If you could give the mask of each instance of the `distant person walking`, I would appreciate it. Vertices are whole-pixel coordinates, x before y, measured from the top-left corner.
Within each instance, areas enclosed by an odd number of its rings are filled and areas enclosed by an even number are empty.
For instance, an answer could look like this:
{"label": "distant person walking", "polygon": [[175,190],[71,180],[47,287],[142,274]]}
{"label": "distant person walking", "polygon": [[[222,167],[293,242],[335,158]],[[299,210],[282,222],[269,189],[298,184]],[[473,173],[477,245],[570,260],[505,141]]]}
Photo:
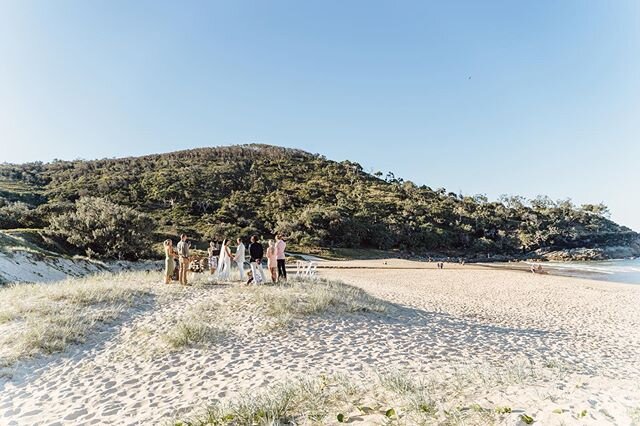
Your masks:
{"label": "distant person walking", "polygon": [[276,235],[276,242],[275,246],[276,250],[277,268],[278,276],[278,282],[282,279],[287,280],[286,268],[285,263],[285,255],[286,243],[284,240],[283,236],[279,234],[280,235]]}
{"label": "distant person walking", "polygon": [[218,256],[220,251],[218,246],[216,242],[211,241],[208,250],[208,264],[210,272],[212,276],[215,272],[217,268],[217,260],[218,260],[217,256]]}
{"label": "distant person walking", "polygon": [[183,285],[188,285],[187,278],[189,267],[190,244],[187,240],[187,235],[182,233],[180,242],[177,245],[177,250],[179,258],[179,282]]}
{"label": "distant person walking", "polygon": [[240,280],[244,282],[245,280],[244,262],[245,260],[245,246],[240,237],[237,240],[237,246],[234,258],[234,260],[239,270],[239,274]]}
{"label": "distant person walking", "polygon": [[250,262],[251,271],[252,275],[247,282],[249,285],[253,280],[257,283],[264,283],[266,280],[264,272],[262,266],[262,260],[264,256],[264,249],[262,245],[258,242],[258,238],[255,234],[251,238],[251,242],[249,246]]}
{"label": "distant person walking", "polygon": [[271,275],[272,282],[275,283],[277,280],[277,257],[276,253],[275,244],[273,240],[268,240],[268,247],[266,252],[267,262],[268,269]]}
{"label": "distant person walking", "polygon": [[165,254],[165,284],[170,284],[175,270],[175,264],[174,259],[175,251],[173,247],[173,243],[171,239],[168,239],[163,242]]}

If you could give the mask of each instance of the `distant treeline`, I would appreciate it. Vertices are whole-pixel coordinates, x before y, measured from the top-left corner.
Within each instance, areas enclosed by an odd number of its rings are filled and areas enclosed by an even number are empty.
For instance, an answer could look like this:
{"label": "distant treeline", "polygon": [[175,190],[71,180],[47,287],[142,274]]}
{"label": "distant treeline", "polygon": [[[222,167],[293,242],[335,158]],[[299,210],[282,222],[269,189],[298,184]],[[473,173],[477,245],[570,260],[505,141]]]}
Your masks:
{"label": "distant treeline", "polygon": [[464,196],[403,180],[392,173],[366,173],[358,163],[349,161],[337,162],[303,151],[263,145],[245,145],[229,147],[206,148],[163,154],[117,159],[63,161],[0,166],[0,228],[27,227],[61,228],[59,216],[77,210],[76,201],[84,197],[97,197],[115,205],[126,207],[151,219],[155,232],[162,234],[185,231],[206,240],[258,234],[268,238],[278,231],[287,234],[291,243],[305,246],[398,249],[415,252],[515,254],[540,248],[565,248],[623,244],[638,238],[638,234],[609,220],[607,208],[601,204],[573,205],[570,200],[554,201],[541,195],[532,201],[516,196],[504,196],[498,201],[489,201],[484,195]]}

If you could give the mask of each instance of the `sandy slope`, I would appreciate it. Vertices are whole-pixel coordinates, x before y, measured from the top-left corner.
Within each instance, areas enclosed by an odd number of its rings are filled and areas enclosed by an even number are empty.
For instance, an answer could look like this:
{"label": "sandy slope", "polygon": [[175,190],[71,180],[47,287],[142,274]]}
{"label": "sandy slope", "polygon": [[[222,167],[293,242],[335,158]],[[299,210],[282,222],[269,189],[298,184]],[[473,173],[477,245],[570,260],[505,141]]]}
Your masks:
{"label": "sandy slope", "polygon": [[57,256],[44,256],[39,253],[34,253],[18,251],[9,255],[0,252],[0,283],[31,282],[53,282],[72,277],[76,277],[105,272],[115,272],[131,270],[159,270],[162,262],[152,261],[141,262],[115,261],[103,262],[80,257],[68,258]]}
{"label": "sandy slope", "polygon": [[[489,406],[509,405],[515,412],[502,420],[507,424],[517,424],[518,413],[527,412],[541,424],[630,424],[640,408],[640,287],[464,266],[456,269],[322,269],[320,275],[345,280],[394,305],[389,315],[360,315],[306,319],[292,328],[264,333],[262,317],[240,306],[221,324],[233,331],[214,346],[168,352],[157,337],[196,303],[230,303],[232,292],[228,286],[173,288],[171,296],[133,312],[129,319],[96,335],[90,343],[61,355],[21,364],[12,378],[0,380],[0,424],[152,424],[197,410],[211,400],[232,398],[242,392],[282,380],[293,375],[344,372],[364,379],[375,371],[400,370],[445,380],[461,380],[469,401]],[[514,383],[492,384],[491,376],[512,372],[513,365],[524,358],[547,368]],[[484,374],[460,379],[462,373],[476,370]],[[587,409],[585,417],[575,415]],[[361,420],[376,424],[374,418]],[[367,266],[360,261],[353,266]]]}

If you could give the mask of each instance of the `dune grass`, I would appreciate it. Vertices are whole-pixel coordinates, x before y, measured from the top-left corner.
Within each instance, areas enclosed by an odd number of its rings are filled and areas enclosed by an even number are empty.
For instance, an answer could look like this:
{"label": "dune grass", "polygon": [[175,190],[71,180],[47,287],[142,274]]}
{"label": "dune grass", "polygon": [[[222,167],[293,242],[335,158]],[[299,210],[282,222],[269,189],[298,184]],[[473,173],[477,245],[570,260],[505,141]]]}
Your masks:
{"label": "dune grass", "polygon": [[388,308],[386,303],[369,295],[361,289],[338,282],[321,280],[294,280],[284,284],[252,286],[236,285],[224,288],[206,285],[202,280],[193,282],[195,286],[206,291],[218,291],[218,297],[214,300],[208,299],[190,307],[174,319],[172,325],[161,333],[162,340],[170,349],[174,350],[219,343],[225,338],[238,332],[242,333],[242,327],[260,323],[258,330],[268,332],[289,325],[292,321],[305,317],[330,313],[336,314],[365,313],[373,312],[380,313],[386,312]]}
{"label": "dune grass", "polygon": [[243,287],[233,289],[244,296],[243,300],[255,306],[268,317],[272,318],[274,326],[285,326],[295,319],[308,316],[327,314],[382,313],[389,311],[389,304],[370,295],[362,289],[339,282],[320,279],[292,279],[283,284]]}
{"label": "dune grass", "polygon": [[[487,425],[509,422],[517,423],[520,415],[507,405],[498,405],[485,401],[481,404],[474,401],[473,397],[487,392],[482,381],[468,386],[466,395],[459,394],[450,378],[422,376],[399,370],[392,370],[380,373],[351,376],[341,374],[315,377],[289,378],[279,383],[258,391],[245,393],[230,401],[211,405],[190,417],[172,422],[174,426],[297,425],[335,424],[363,421],[368,424],[409,425]],[[509,364],[500,369],[480,367],[486,375],[498,375],[502,377],[491,384],[499,382],[504,386],[510,386],[514,377],[509,371],[517,367]],[[479,377],[465,371],[470,379]],[[530,374],[540,367],[536,366],[529,369]]]}
{"label": "dune grass", "polygon": [[328,418],[336,419],[341,409],[349,406],[345,403],[353,396],[353,387],[343,375],[295,378],[259,391],[247,393],[226,404],[217,403],[207,407],[205,411],[190,418],[173,422],[174,426],[247,425],[323,424]]}
{"label": "dune grass", "polygon": [[[8,367],[20,359],[64,351],[69,345],[81,343],[101,324],[111,323],[143,299],[158,296],[162,298],[173,292],[184,293],[185,289],[178,286],[160,286],[158,275],[141,272],[124,272],[119,274],[108,273],[46,284],[19,284],[0,288],[0,367]],[[272,319],[271,328],[283,326],[299,317],[329,313],[386,312],[387,305],[360,289],[336,282],[320,280],[305,281],[291,280],[287,285],[237,286],[223,289],[227,302],[225,306],[211,299],[206,299],[172,318],[170,327],[156,330],[159,345],[174,350],[217,343],[234,333],[234,320],[240,311],[247,310]],[[198,291],[220,291],[220,287],[204,285],[205,279],[193,280]]]}
{"label": "dune grass", "polygon": [[231,332],[220,319],[221,305],[211,301],[205,301],[197,304],[191,308],[174,324],[165,332],[162,334],[162,338],[169,346],[173,350],[207,344],[214,344],[219,342]]}
{"label": "dune grass", "polygon": [[63,351],[71,344],[83,342],[91,331],[95,330],[99,324],[112,322],[122,314],[124,310],[143,297],[152,294],[148,283],[155,278],[143,273],[129,273],[124,275],[112,274],[105,274],[53,283],[41,284],[19,284],[0,288],[0,366],[6,367],[23,358]]}

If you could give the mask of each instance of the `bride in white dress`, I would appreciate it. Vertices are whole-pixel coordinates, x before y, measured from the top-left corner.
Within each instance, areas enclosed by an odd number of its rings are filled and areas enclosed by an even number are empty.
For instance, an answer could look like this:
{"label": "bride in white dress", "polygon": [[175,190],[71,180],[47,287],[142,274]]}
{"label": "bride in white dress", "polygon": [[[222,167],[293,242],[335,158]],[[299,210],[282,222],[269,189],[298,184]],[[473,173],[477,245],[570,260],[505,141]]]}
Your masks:
{"label": "bride in white dress", "polygon": [[217,272],[217,276],[219,279],[228,280],[230,279],[231,261],[231,255],[229,247],[229,241],[225,239],[221,247],[219,259]]}

